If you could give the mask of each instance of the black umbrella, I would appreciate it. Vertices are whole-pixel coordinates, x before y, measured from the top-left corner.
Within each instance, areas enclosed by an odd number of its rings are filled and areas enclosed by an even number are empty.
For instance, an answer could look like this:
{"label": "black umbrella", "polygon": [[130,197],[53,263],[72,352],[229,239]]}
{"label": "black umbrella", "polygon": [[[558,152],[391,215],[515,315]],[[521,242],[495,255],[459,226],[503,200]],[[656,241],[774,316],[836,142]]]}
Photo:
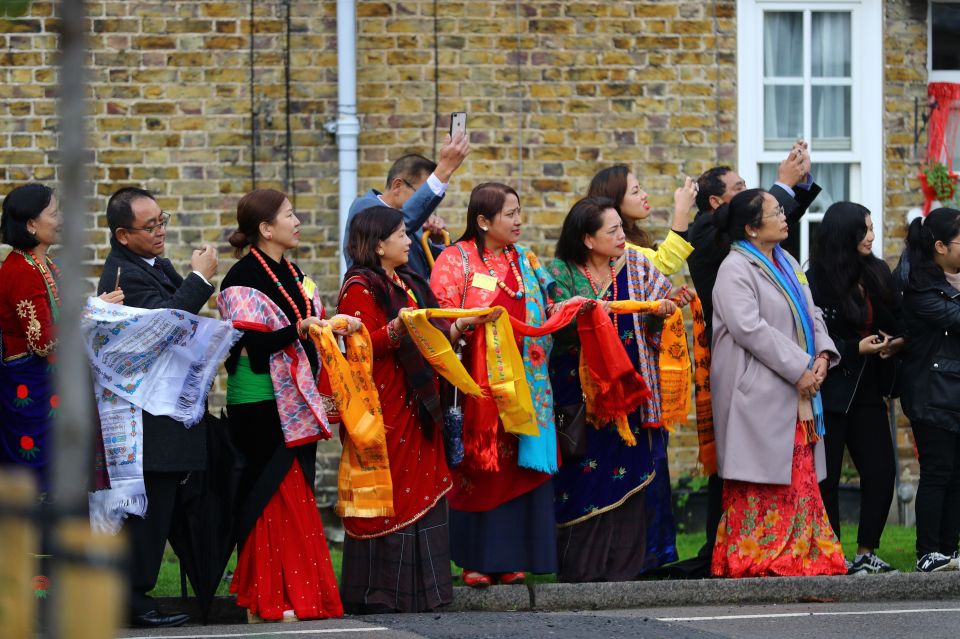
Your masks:
{"label": "black umbrella", "polygon": [[181,575],[186,574],[194,590],[202,622],[206,623],[210,607],[236,542],[236,522],[238,510],[237,492],[244,466],[244,459],[229,437],[226,419],[214,417],[208,413],[205,418],[207,429],[207,470],[191,472],[181,489],[179,507],[172,524],[169,541],[180,560]]}

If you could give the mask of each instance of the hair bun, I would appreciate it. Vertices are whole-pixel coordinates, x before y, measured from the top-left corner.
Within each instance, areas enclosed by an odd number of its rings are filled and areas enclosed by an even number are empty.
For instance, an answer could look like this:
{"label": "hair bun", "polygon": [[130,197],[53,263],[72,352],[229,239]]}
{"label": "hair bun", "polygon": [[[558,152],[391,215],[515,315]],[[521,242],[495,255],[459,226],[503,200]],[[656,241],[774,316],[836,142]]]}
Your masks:
{"label": "hair bun", "polygon": [[720,206],[713,214],[712,220],[714,225],[718,230],[723,231],[727,230],[730,222],[730,210],[729,203],[725,203]]}
{"label": "hair bun", "polygon": [[238,229],[231,234],[228,240],[229,244],[237,249],[241,249],[250,244],[250,240],[244,232]]}

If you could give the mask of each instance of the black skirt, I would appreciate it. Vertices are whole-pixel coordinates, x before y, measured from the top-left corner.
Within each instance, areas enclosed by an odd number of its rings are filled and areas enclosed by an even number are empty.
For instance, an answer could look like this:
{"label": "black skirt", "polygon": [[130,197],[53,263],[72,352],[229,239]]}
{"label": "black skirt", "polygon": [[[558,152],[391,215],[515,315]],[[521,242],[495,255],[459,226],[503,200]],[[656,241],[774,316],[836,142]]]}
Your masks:
{"label": "black skirt", "polygon": [[366,614],[431,611],[452,601],[452,579],[450,565],[448,514],[447,500],[443,498],[419,520],[396,532],[372,539],[356,539],[347,535],[344,541],[340,591],[345,613]]}

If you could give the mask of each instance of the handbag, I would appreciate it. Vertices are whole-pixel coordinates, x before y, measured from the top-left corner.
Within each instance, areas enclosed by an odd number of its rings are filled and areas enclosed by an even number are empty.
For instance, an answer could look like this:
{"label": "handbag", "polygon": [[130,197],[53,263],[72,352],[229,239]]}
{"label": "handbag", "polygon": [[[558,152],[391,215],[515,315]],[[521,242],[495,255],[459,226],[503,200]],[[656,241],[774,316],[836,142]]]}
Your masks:
{"label": "handbag", "polygon": [[558,441],[558,445],[561,455],[561,459],[566,462],[579,460],[587,454],[586,431],[586,414],[585,403],[580,403],[554,407],[555,419]]}
{"label": "handbag", "polygon": [[[461,464],[464,456],[463,433],[463,414],[458,402],[458,390],[454,385],[452,403],[447,409],[444,414],[443,440],[446,460],[449,467],[454,468]],[[460,309],[464,306],[469,277],[469,268],[467,255],[462,246],[456,244],[463,258],[464,284],[461,300]],[[458,359],[462,359],[462,350],[463,342],[461,338],[453,348],[457,355]]]}

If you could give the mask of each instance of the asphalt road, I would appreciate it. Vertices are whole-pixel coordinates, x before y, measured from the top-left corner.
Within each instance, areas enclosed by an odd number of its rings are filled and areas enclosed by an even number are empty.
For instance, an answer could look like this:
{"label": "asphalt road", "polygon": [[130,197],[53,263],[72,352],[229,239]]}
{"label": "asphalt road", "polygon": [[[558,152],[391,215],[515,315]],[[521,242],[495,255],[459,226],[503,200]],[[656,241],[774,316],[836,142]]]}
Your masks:
{"label": "asphalt road", "polygon": [[783,605],[662,608],[579,612],[497,612],[388,615],[286,624],[186,627],[158,631],[122,630],[118,637],[124,639],[190,639],[199,638],[272,639],[480,639],[558,638],[569,639],[715,639],[719,638],[758,639],[819,639],[838,638],[901,639],[912,637],[955,639],[960,636],[960,600],[942,601]]}

